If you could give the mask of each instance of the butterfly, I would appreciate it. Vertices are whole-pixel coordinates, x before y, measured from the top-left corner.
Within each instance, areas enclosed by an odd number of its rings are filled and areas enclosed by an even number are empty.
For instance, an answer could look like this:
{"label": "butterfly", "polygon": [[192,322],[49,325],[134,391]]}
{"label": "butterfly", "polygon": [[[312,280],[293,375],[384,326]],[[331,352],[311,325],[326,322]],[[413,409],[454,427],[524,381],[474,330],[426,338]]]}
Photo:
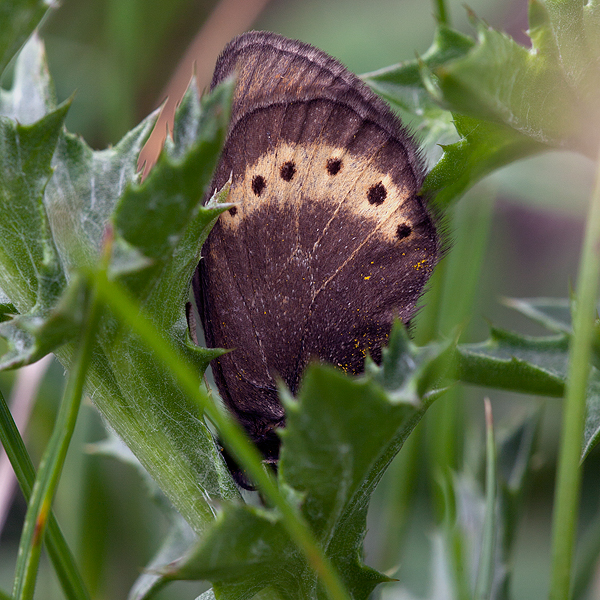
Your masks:
{"label": "butterfly", "polygon": [[[407,324],[416,311],[418,299],[440,255],[440,242],[434,219],[419,191],[426,171],[416,142],[386,104],[342,64],[315,47],[268,32],[249,32],[229,42],[216,63],[211,89],[233,74],[237,77],[228,132],[208,197],[232,178],[228,200],[233,206],[221,214],[202,248],[202,256],[193,279],[193,290],[207,345],[232,350],[211,362],[214,378],[223,401],[261,451],[266,463],[276,465],[280,444],[277,429],[285,426],[285,413],[277,395],[280,380],[295,394],[305,369],[312,359],[330,363],[353,375],[362,372],[367,353],[378,363],[396,316]],[[228,455],[224,455],[238,485],[251,489],[250,483]]]}

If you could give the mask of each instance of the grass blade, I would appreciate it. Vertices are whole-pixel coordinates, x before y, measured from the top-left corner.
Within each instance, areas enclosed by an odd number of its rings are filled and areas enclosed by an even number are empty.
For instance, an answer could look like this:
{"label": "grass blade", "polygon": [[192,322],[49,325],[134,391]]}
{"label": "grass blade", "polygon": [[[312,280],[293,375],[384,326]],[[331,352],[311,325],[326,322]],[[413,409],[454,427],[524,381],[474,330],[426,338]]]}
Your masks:
{"label": "grass blade", "polygon": [[600,160],[597,167],[595,188],[591,199],[582,251],[571,343],[566,393],[563,410],[563,420],[555,494],[552,533],[552,561],[550,595],[550,600],[568,600],[570,591],[573,553],[577,524],[581,479],[580,458],[586,408],[586,393],[589,377],[592,342],[600,275]]}
{"label": "grass blade", "polygon": [[69,444],[75,425],[83,392],[83,388],[98,319],[97,301],[93,290],[88,306],[87,317],[77,346],[75,362],[70,375],[51,438],[42,458],[29,503],[20,543],[13,590],[13,597],[18,600],[32,600],[38,569],[42,542],[49,518],[51,504],[57,487]]}
{"label": "grass blade", "polygon": [[[81,577],[73,556],[69,549],[54,515],[51,512],[48,522],[48,530],[44,540],[50,557],[66,598],[70,600],[89,600],[89,595]],[[0,441],[8,456],[25,499],[29,502],[35,479],[35,469],[3,396],[0,392]]]}
{"label": "grass blade", "polygon": [[486,397],[485,401],[486,433],[486,495],[485,516],[481,554],[478,567],[475,592],[475,600],[490,600],[494,575],[497,525],[496,519],[497,473],[496,449],[493,425],[491,402]]}

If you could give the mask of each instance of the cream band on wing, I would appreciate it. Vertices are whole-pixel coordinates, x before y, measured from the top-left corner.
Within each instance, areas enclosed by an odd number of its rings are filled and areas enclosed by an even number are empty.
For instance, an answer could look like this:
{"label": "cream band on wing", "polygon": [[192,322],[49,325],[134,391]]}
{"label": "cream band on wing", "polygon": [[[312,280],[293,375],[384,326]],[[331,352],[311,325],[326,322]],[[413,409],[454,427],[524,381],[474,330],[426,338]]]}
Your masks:
{"label": "cream band on wing", "polygon": [[360,219],[370,221],[387,242],[393,243],[410,235],[409,209],[404,205],[412,194],[408,188],[398,186],[388,173],[380,172],[373,164],[375,156],[368,163],[363,157],[349,153],[342,148],[321,144],[299,145],[280,142],[274,149],[261,155],[256,163],[247,166],[246,171],[241,177],[234,177],[227,202],[236,203],[235,209],[223,213],[220,218],[221,225],[235,231],[243,219],[253,214],[257,210],[286,208],[299,214],[304,200],[326,204],[333,220],[341,209]]}

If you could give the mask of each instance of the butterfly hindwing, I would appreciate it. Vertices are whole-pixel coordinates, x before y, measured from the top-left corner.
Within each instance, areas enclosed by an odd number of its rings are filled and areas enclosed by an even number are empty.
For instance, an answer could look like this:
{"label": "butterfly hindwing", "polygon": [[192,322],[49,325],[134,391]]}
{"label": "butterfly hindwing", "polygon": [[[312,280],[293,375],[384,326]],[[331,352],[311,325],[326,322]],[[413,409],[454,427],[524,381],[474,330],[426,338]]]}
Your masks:
{"label": "butterfly hindwing", "polygon": [[414,313],[419,296],[439,256],[439,242],[434,222],[418,192],[425,175],[416,144],[387,106],[336,60],[308,45],[265,32],[251,32],[231,42],[220,57],[215,70],[212,87],[234,72],[237,76],[230,127],[211,190],[219,189],[232,177],[229,201],[236,205],[219,217],[203,248],[194,288],[208,345],[233,350],[211,363],[221,396],[259,446],[267,444],[275,461],[278,443],[273,429],[284,424],[284,414],[275,392],[279,377],[295,392],[303,370],[311,358],[330,362],[352,373],[361,372],[367,351],[378,361],[396,315],[407,323]]}

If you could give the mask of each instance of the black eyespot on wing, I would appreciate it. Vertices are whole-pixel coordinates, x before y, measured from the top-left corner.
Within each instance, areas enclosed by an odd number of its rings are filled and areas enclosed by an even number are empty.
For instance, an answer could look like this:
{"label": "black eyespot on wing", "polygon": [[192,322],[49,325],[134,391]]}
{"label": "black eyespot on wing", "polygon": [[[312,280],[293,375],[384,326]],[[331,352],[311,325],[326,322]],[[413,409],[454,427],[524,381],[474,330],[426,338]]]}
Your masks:
{"label": "black eyespot on wing", "polygon": [[288,161],[281,166],[280,170],[280,174],[281,178],[288,182],[292,180],[296,172],[296,168],[294,162]]}
{"label": "black eyespot on wing", "polygon": [[266,182],[263,176],[259,175],[255,175],[252,180],[252,190],[256,196],[260,196],[264,190],[266,186]]}
{"label": "black eyespot on wing", "polygon": [[333,176],[337,174],[341,169],[342,165],[342,161],[339,159],[333,159],[331,158],[327,160],[326,168],[329,174]]}
{"label": "black eyespot on wing", "polygon": [[384,185],[380,182],[370,187],[367,194],[370,205],[371,204],[379,205],[383,203],[383,202],[387,196],[387,191]]}
{"label": "black eyespot on wing", "polygon": [[407,237],[411,234],[412,230],[410,226],[405,223],[402,223],[404,224],[399,225],[397,229],[396,234],[398,239],[401,240]]}
{"label": "black eyespot on wing", "polygon": [[235,216],[237,213],[237,207],[233,206],[235,207],[231,207],[228,212],[229,212],[231,216]]}

